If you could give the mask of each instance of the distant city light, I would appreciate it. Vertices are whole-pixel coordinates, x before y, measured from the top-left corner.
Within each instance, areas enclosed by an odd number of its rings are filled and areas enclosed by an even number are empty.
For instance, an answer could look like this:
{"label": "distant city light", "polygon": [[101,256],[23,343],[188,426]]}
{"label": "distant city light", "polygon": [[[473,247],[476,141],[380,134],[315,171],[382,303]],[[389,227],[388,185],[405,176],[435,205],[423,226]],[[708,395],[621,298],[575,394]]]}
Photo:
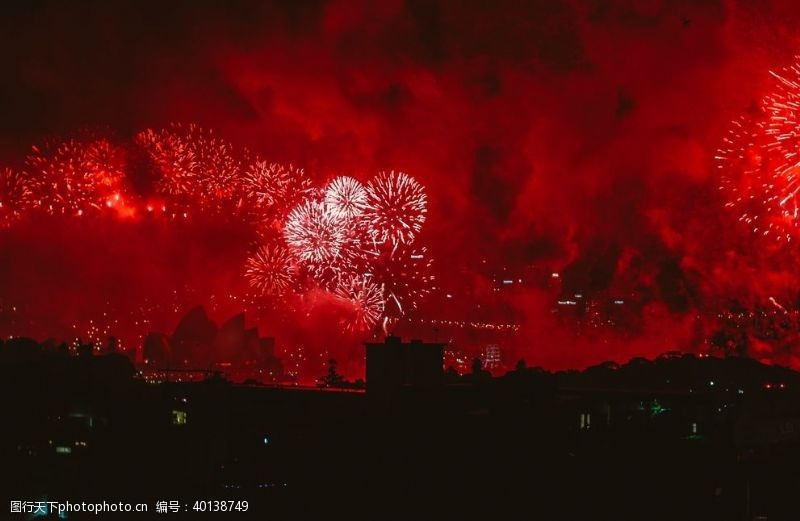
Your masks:
{"label": "distant city light", "polygon": [[188,419],[188,415],[186,411],[178,410],[172,410],[172,425],[185,425]]}

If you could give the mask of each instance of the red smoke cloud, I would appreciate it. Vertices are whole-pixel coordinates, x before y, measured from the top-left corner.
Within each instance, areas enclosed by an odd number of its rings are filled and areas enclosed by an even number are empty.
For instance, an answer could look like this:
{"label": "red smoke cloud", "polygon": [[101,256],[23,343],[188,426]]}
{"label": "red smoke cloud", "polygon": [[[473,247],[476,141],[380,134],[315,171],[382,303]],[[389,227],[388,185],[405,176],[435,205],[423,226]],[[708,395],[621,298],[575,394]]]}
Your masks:
{"label": "red smoke cloud", "polygon": [[[421,310],[421,318],[465,318],[520,324],[519,338],[509,343],[509,353],[552,367],[583,366],[603,360],[702,348],[715,326],[715,316],[734,301],[750,309],[773,299],[792,307],[798,297],[795,250],[755,241],[724,209],[713,156],[731,120],[750,109],[772,87],[767,71],[789,63],[798,49],[800,10],[791,2],[773,2],[756,7],[734,2],[532,2],[474,6],[456,2],[400,2],[242,3],[226,8],[188,4],[75,7],[55,3],[8,13],[1,55],[10,66],[0,102],[8,115],[0,124],[0,144],[9,164],[22,157],[25,147],[48,134],[62,134],[87,124],[104,124],[121,136],[174,121],[196,121],[271,160],[302,165],[320,181],[342,173],[364,179],[383,169],[405,170],[424,183],[430,196],[425,235],[438,265],[439,287],[461,291],[462,299]],[[76,280],[102,273],[100,294],[128,298],[127,281],[141,287],[200,286],[199,294],[222,293],[238,284],[231,268],[243,253],[241,245],[199,232],[175,251],[156,241],[156,260],[150,246],[121,251],[106,229],[89,240],[101,258],[55,282],[40,275],[54,271],[49,260],[66,251],[67,261],[78,254],[58,233],[32,231],[23,238],[39,245],[40,264],[4,262],[4,295],[19,296],[21,279],[33,295],[52,294],[57,302],[95,301]],[[561,292],[602,299],[624,296],[636,315],[585,335],[551,312]],[[529,266],[561,274],[558,289],[541,280],[497,298],[491,290],[502,271],[521,273]],[[2,246],[8,260],[19,254],[13,238]],[[309,333],[308,350],[320,350],[324,341]],[[121,235],[134,244],[144,231]],[[182,249],[191,250],[192,264],[184,264]],[[101,268],[113,259],[119,273]],[[276,319],[261,317],[276,329]]]}

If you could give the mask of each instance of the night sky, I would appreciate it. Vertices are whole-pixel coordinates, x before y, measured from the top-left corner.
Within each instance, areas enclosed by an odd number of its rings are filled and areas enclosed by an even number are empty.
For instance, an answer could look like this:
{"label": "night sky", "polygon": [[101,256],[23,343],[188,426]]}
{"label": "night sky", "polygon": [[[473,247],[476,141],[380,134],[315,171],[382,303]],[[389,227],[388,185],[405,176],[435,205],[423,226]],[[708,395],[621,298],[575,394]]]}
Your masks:
{"label": "night sky", "polygon": [[[775,83],[768,73],[791,64],[799,49],[800,9],[792,2],[465,2],[391,1],[379,2],[4,2],[0,8],[0,161],[21,170],[31,145],[92,130],[122,143],[145,128],[161,128],[173,122],[196,123],[272,161],[302,165],[318,183],[344,173],[363,180],[382,170],[403,170],[420,181],[428,192],[428,219],[422,236],[435,260],[438,286],[456,294],[449,310],[420,308],[414,319],[442,318],[518,324],[520,333],[508,345],[510,356],[552,368],[581,367],[604,360],[707,348],[718,313],[770,305],[770,298],[793,310],[800,296],[796,246],[774,243],[754,235],[726,210],[714,155],[734,119],[753,111]],[[64,335],[63,330],[115,306],[125,316],[147,298],[170,310],[154,312],[151,327],[170,329],[191,303],[211,306],[207,295],[229,293],[240,284],[236,270],[251,238],[213,218],[175,234],[127,223],[120,225],[28,222],[2,232],[0,278],[3,334]],[[324,348],[355,359],[357,339],[330,340],[327,312],[315,305],[303,320],[251,317],[289,346],[301,342],[308,353]],[[586,331],[559,315],[557,300],[576,293],[589,300],[625,299],[626,320]],[[796,366],[792,351],[753,339],[751,352],[762,358]],[[543,276],[500,298],[491,294],[498,279],[530,276],[531,270]],[[173,287],[200,296],[167,303]],[[237,310],[228,303],[218,311],[220,318]],[[413,320],[400,330],[414,334]],[[555,288],[550,273],[560,274]]]}

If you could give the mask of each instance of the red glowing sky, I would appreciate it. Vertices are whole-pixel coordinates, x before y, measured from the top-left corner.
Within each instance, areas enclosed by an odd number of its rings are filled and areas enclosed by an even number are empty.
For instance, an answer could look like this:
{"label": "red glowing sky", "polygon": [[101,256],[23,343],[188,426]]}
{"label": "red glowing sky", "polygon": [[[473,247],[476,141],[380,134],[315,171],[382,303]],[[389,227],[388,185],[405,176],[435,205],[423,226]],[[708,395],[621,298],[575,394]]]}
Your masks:
{"label": "red glowing sky", "polygon": [[[320,178],[347,173],[363,178],[383,169],[401,169],[422,180],[429,192],[428,242],[435,245],[437,264],[457,266],[445,283],[481,288],[488,272],[481,260],[498,269],[539,263],[563,272],[565,287],[588,292],[638,290],[642,295],[640,320],[633,334],[608,333],[600,341],[574,337],[551,318],[552,295],[535,290],[515,295],[507,305],[532,342],[520,355],[551,367],[581,366],[601,360],[693,348],[693,316],[731,298],[751,304],[770,297],[795,301],[798,293],[795,252],[753,247],[722,208],[712,156],[731,120],[755,105],[771,84],[767,71],[788,64],[800,48],[800,9],[792,3],[630,1],[612,2],[492,2],[481,7],[460,2],[235,2],[233,6],[209,2],[100,2],[78,5],[50,2],[3,4],[1,20],[0,154],[8,165],[20,161],[31,143],[88,126],[107,128],[119,137],[174,121],[200,123],[272,160],[300,164]],[[103,249],[75,281],[59,282],[57,300],[78,306],[86,279],[108,285],[97,291],[121,299],[138,290],[121,290],[112,283],[132,276],[141,285],[159,285],[179,272],[186,282],[225,291],[227,277],[196,283],[227,260],[216,242],[226,234],[212,228],[193,252],[200,265],[160,244],[156,258],[134,247]],[[39,270],[23,269],[6,247],[3,280],[18,297],[18,279],[35,288],[56,250],[78,259],[66,235],[51,231],[25,235],[38,248]],[[134,244],[145,231],[130,229],[123,239]],[[98,232],[91,242],[107,242],[109,232]]]}

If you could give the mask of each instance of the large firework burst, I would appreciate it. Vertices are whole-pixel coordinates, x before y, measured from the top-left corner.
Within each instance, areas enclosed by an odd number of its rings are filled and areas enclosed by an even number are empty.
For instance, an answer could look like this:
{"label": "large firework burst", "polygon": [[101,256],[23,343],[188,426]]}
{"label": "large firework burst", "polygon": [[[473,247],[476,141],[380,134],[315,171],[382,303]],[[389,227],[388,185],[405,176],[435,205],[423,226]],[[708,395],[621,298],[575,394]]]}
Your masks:
{"label": "large firework burst", "polygon": [[796,233],[800,215],[800,116],[800,67],[796,64],[784,69],[779,73],[771,73],[776,81],[773,91],[762,99],[757,110],[732,122],[730,129],[715,157],[721,172],[721,187],[726,198],[725,206],[736,212],[740,221],[748,225],[754,233],[781,241],[790,241]]}
{"label": "large firework burst", "polygon": [[424,188],[413,178],[401,172],[391,172],[387,173],[382,172],[369,182],[366,188],[367,195],[364,215],[378,240],[390,242],[394,245],[403,244],[412,242],[421,229],[425,221],[427,208],[427,198]]}
{"label": "large firework burst", "polygon": [[326,203],[308,199],[289,213],[284,229],[284,237],[291,250],[299,260],[313,264],[324,264],[333,267],[340,257],[340,253],[345,242],[346,234],[345,221],[339,213],[331,209]]}

